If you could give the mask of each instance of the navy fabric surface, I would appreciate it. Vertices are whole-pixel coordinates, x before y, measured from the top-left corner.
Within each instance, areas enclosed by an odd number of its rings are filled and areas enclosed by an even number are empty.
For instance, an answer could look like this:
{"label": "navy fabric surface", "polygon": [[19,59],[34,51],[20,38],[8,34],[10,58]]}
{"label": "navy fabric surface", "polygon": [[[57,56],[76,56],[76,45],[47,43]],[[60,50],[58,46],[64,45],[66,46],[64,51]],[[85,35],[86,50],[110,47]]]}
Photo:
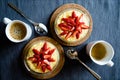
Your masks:
{"label": "navy fabric surface", "polygon": [[[79,58],[85,63],[102,77],[102,80],[120,80],[120,75],[119,77],[120,71],[120,23],[120,0],[0,0],[0,80],[36,80],[26,73],[22,66],[21,61],[21,54],[24,47],[29,41],[30,40],[34,38],[39,36],[34,31],[34,29],[32,25],[26,20],[13,10],[7,5],[8,2],[12,2],[14,4],[33,20],[37,22],[41,22],[45,24],[49,30],[49,21],[51,16],[55,9],[64,4],[69,3],[76,3],[81,5],[87,9],[90,13],[92,17],[93,21],[93,30],[91,35],[89,39],[84,43],[78,46],[74,47],[73,48],[77,50],[79,53]],[[109,42],[113,47],[115,51],[115,55],[112,61],[116,64],[112,67],[104,66],[100,66],[92,62],[86,54],[85,48],[87,43],[88,43],[95,40],[104,40]],[[5,34],[5,29],[6,25],[2,23],[2,18],[7,17],[13,20],[17,19],[23,21],[27,23],[32,26],[33,32],[32,37],[27,41],[20,43],[13,43],[8,40]],[[49,79],[52,80],[95,80],[95,78],[77,61],[73,60],[73,61],[69,59],[65,56],[65,63],[60,73],[53,78]],[[64,46],[63,46],[65,51],[66,51],[68,47]],[[52,37],[49,33],[47,36]]]}

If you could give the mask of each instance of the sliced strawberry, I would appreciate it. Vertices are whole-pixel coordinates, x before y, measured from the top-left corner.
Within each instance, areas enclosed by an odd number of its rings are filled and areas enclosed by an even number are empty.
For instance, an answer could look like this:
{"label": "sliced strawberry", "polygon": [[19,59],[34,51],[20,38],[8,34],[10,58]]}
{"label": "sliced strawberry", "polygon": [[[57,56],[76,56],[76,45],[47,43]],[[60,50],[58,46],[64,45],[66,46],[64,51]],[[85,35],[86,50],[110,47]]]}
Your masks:
{"label": "sliced strawberry", "polygon": [[70,29],[62,26],[59,28],[64,31],[68,31]]}
{"label": "sliced strawberry", "polygon": [[87,26],[83,24],[82,26],[81,24],[82,29],[88,29],[90,27],[88,26]]}
{"label": "sliced strawberry", "polygon": [[65,37],[65,39],[68,39],[70,36],[71,38],[72,32],[68,32],[68,33]]}
{"label": "sliced strawberry", "polygon": [[76,25],[80,24],[79,23],[80,17],[77,16],[75,20]]}
{"label": "sliced strawberry", "polygon": [[50,55],[44,55],[44,59],[50,58],[52,56]]}
{"label": "sliced strawberry", "polygon": [[51,71],[52,69],[50,65],[47,65],[46,68]]}
{"label": "sliced strawberry", "polygon": [[46,51],[47,49],[47,42],[45,42],[42,48],[43,51]]}
{"label": "sliced strawberry", "polygon": [[69,32],[67,31],[62,31],[64,32],[60,33],[61,36],[65,35]]}
{"label": "sliced strawberry", "polygon": [[71,29],[71,26],[68,26],[68,25],[64,23],[61,23],[57,26],[62,27],[63,27]]}
{"label": "sliced strawberry", "polygon": [[79,24],[80,20],[83,16],[83,15],[82,13],[80,17],[77,16],[75,20],[77,26]]}
{"label": "sliced strawberry", "polygon": [[80,35],[80,33],[77,33],[76,36],[77,39],[79,39]]}
{"label": "sliced strawberry", "polygon": [[41,61],[41,66],[45,65],[44,60]]}
{"label": "sliced strawberry", "polygon": [[48,58],[49,63],[50,62],[54,62],[55,60],[52,58]]}
{"label": "sliced strawberry", "polygon": [[34,57],[30,57],[27,59],[33,61],[31,62],[36,62],[38,60]]}
{"label": "sliced strawberry", "polygon": [[50,65],[49,61],[45,59],[46,60],[43,60],[46,65]]}
{"label": "sliced strawberry", "polygon": [[46,65],[42,65],[44,66],[41,66],[43,72],[45,72],[46,68]]}
{"label": "sliced strawberry", "polygon": [[74,20],[75,19],[67,18],[62,18],[63,21],[67,23],[69,23],[73,25],[75,25]]}
{"label": "sliced strawberry", "polygon": [[73,32],[72,36],[77,36],[75,35],[79,32],[77,30]]}
{"label": "sliced strawberry", "polygon": [[34,54],[33,56],[38,59],[39,58],[41,57],[38,55],[36,55]]}
{"label": "sliced strawberry", "polygon": [[41,62],[38,62],[37,67],[35,68],[39,69],[41,66]]}
{"label": "sliced strawberry", "polygon": [[76,18],[76,14],[73,10],[72,14],[72,18]]}
{"label": "sliced strawberry", "polygon": [[55,49],[50,49],[52,50],[49,50],[48,54],[51,55],[54,53]]}
{"label": "sliced strawberry", "polygon": [[82,32],[82,30],[81,26],[77,26],[76,29],[76,31]]}
{"label": "sliced strawberry", "polygon": [[37,49],[33,49],[33,52],[38,55],[39,53],[39,51]]}

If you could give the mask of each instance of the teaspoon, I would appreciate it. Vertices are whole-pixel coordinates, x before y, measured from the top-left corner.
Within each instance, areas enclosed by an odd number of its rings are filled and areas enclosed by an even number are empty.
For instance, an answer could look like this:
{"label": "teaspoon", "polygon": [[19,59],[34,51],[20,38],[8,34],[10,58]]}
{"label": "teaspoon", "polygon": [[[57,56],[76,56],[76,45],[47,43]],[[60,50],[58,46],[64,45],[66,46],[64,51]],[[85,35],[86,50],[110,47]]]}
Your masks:
{"label": "teaspoon", "polygon": [[98,80],[101,80],[101,76],[100,76],[95,72],[91,69],[84,63],[78,58],[78,52],[72,49],[68,49],[66,55],[67,53],[67,56],[71,59],[75,59],[79,61],[91,74]]}
{"label": "teaspoon", "polygon": [[35,25],[35,31],[39,34],[47,34],[48,32],[48,31],[45,25],[41,23],[37,23],[33,21],[25,15],[24,15],[22,11],[20,10],[15,6],[11,3],[8,3],[9,7],[11,7],[13,9],[22,16],[26,19],[31,23],[33,24],[34,27]]}

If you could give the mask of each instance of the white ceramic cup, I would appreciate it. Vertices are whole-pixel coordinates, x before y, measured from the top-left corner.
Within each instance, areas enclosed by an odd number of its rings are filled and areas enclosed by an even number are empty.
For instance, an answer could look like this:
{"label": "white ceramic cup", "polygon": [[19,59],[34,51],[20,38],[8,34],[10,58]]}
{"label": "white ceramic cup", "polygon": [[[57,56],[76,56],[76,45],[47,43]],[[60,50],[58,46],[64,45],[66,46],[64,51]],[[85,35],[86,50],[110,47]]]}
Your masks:
{"label": "white ceramic cup", "polygon": [[[113,63],[112,59],[114,55],[114,50],[110,43],[107,42],[103,40],[97,40],[99,41],[95,41],[88,43],[88,44],[86,48],[87,52],[89,55],[92,61],[99,65],[107,65],[111,67],[114,65],[114,61]],[[102,59],[98,60],[95,59],[91,54],[92,54],[92,50],[95,45],[99,43],[102,44],[105,48],[106,49],[106,53],[104,57]]]}
{"label": "white ceramic cup", "polygon": [[[7,25],[5,31],[5,33],[8,39],[12,42],[17,43],[22,42],[27,40],[31,37],[32,33],[32,30],[30,26],[24,22],[19,20],[10,20],[10,19],[5,17],[4,19],[3,17],[3,22]],[[19,23],[23,25],[24,25],[25,29],[26,29],[26,33],[24,38],[19,40],[12,37],[10,33],[10,29],[13,23],[14,24],[15,23]]]}

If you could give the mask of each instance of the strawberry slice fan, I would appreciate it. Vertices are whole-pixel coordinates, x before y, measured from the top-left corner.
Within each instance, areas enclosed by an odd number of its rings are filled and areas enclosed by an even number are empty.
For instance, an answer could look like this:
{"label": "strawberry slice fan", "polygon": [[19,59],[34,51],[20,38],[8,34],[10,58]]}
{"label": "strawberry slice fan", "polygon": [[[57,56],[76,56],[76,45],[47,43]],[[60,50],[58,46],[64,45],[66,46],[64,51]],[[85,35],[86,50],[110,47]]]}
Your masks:
{"label": "strawberry slice fan", "polygon": [[76,15],[75,11],[73,11],[71,16],[70,16],[67,18],[62,18],[62,20],[63,22],[59,24],[58,25],[62,31],[60,34],[60,36],[65,36],[65,38],[66,40],[71,37],[76,37],[76,39],[79,39],[81,32],[82,34],[82,29],[89,29],[89,26],[85,25],[85,23],[84,22],[80,22],[81,18],[82,20],[83,14],[82,14],[79,16]]}
{"label": "strawberry slice fan", "polygon": [[31,62],[37,64],[36,68],[39,69],[41,68],[44,73],[46,69],[50,70],[51,72],[52,69],[50,65],[50,63],[56,61],[51,57],[55,50],[56,49],[50,49],[50,47],[47,47],[47,42],[45,42],[43,46],[40,50],[39,52],[37,49],[34,49],[32,50],[34,54],[33,56],[28,58],[28,60],[33,61]]}

